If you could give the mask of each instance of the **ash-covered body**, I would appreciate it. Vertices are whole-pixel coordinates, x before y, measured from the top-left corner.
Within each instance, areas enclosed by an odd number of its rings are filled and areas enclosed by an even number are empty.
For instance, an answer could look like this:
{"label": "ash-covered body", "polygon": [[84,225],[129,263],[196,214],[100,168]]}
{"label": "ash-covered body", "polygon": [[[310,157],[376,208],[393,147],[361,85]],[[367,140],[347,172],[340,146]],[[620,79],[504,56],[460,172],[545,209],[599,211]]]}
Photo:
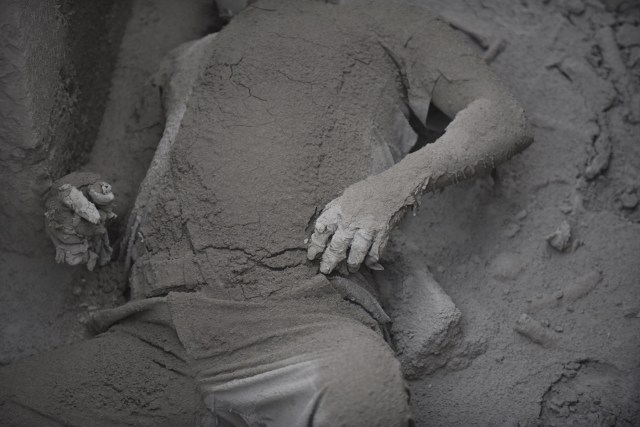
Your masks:
{"label": "ash-covered body", "polygon": [[[156,201],[147,203],[133,250],[134,265],[131,275],[133,295],[148,296],[186,286],[169,278],[165,284],[157,283],[173,273],[166,271],[167,260],[185,272],[189,289],[205,287],[210,296],[240,300],[285,294],[317,273],[317,266],[305,260],[305,239],[313,232],[316,219],[331,200],[335,202],[320,219],[328,231],[314,234],[309,251],[310,258],[323,251],[332,233],[338,230],[323,257],[323,272],[328,273],[344,258],[355,234],[369,235],[374,242],[363,248],[378,259],[391,229],[423,191],[436,189],[486,170],[531,142],[521,109],[488,69],[453,35],[447,25],[419,8],[394,8],[382,3],[335,5],[318,2],[264,1],[246,8],[207,48],[201,66],[202,74],[196,82],[173,146]],[[422,149],[391,169],[387,169],[409,152],[416,138],[408,119],[411,113],[424,122],[433,93],[440,96],[442,109],[452,116],[462,109],[464,117],[454,121],[442,141]],[[336,199],[345,190],[344,200]]]}
{"label": "ash-covered body", "polygon": [[354,24],[354,12],[346,13],[337,7],[313,2],[304,2],[273,12],[250,8],[238,16],[216,39],[207,55],[205,70],[195,86],[172,153],[170,186],[141,228],[145,248],[135,250],[141,255],[134,266],[134,278],[141,262],[186,259],[198,265],[199,283],[216,296],[235,299],[266,297],[276,292],[287,293],[299,282],[316,274],[318,267],[305,260],[305,239],[315,219],[325,205],[351,184],[387,168],[410,149],[416,138],[405,117],[400,71],[384,46],[401,46],[399,34],[377,37],[373,32],[379,24],[365,15]]}
{"label": "ash-covered body", "polygon": [[[110,417],[135,425],[150,412],[148,405],[125,401],[107,415],[95,408],[103,401],[121,398],[120,389],[132,379],[119,351],[136,347],[135,360],[146,373],[156,361],[158,349],[175,358],[163,372],[135,383],[144,395],[163,399],[150,415],[170,424],[191,424],[197,418],[207,425],[325,425],[400,426],[409,424],[408,399],[400,365],[384,338],[389,319],[374,297],[370,282],[354,276],[335,280],[319,273],[313,258],[322,253],[321,273],[330,274],[349,253],[359,253],[357,262],[348,259],[349,270],[357,270],[367,254],[377,263],[391,229],[423,193],[478,174],[527,146],[531,140],[522,110],[491,72],[461,44],[446,25],[419,8],[398,8],[376,1],[334,6],[325,2],[268,0],[253,3],[213,39],[211,35],[178,52],[164,92],[168,123],[135,205],[127,251],[131,258],[130,284],[134,301],[116,309],[95,313],[92,322],[95,330],[108,332],[80,346],[93,346],[109,337],[108,348],[98,360],[85,360],[81,348],[66,347],[2,372],[4,389],[12,391],[16,418],[44,414],[67,423],[108,422]],[[412,115],[424,122],[431,99],[454,120],[440,141],[405,157],[416,138],[408,119]],[[108,389],[90,386],[82,375],[69,375],[63,382],[48,381],[47,360],[63,360],[86,371],[109,372]],[[438,327],[447,342],[449,325],[459,319],[451,302],[449,323]],[[431,350],[429,346],[414,346],[412,355]],[[170,380],[176,372],[194,382]],[[194,385],[202,402],[191,402]],[[167,381],[178,388],[164,394]],[[36,378],[22,382],[25,371]],[[96,389],[98,400],[87,392]]]}

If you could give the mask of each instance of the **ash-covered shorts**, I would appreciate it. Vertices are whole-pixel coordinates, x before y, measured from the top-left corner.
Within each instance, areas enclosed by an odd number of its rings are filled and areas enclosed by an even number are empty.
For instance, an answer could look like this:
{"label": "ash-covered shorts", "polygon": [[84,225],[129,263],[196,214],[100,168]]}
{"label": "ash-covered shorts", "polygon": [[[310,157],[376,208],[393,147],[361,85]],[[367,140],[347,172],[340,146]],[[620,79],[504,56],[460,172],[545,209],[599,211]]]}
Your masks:
{"label": "ash-covered shorts", "polygon": [[123,318],[105,332],[90,340],[26,359],[0,369],[0,425],[178,425],[251,426],[404,426],[409,424],[408,398],[398,362],[374,325],[354,319],[362,314],[338,296],[285,299],[266,303],[236,302],[212,299],[193,293],[172,293],[168,297],[142,301],[116,309],[115,317]]}

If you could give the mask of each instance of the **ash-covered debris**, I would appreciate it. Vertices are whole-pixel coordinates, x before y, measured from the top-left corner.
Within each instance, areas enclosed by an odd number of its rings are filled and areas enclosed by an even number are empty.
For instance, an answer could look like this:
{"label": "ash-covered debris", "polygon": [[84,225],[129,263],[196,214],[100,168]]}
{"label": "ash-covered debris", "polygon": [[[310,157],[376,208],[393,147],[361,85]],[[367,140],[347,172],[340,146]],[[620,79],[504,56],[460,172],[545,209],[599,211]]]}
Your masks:
{"label": "ash-covered debris", "polygon": [[638,379],[627,376],[613,365],[593,360],[580,360],[566,363],[559,378],[548,389],[544,394],[540,406],[539,425],[550,426],[613,426],[630,427],[635,425],[640,418],[640,393],[635,382]]}

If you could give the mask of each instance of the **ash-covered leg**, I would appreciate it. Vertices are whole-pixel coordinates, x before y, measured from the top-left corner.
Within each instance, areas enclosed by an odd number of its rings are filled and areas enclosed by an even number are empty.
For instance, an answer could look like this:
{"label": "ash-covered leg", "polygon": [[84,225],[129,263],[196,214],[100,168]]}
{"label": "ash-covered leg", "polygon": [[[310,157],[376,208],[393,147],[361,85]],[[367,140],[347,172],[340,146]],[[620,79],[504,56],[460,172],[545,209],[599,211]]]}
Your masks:
{"label": "ash-covered leg", "polygon": [[445,364],[447,360],[447,350],[451,348],[458,342],[460,335],[460,323],[461,314],[451,299],[434,278],[426,266],[405,259],[392,247],[389,252],[390,260],[385,263],[385,271],[374,271],[374,277],[379,289],[385,309],[391,319],[391,336],[405,375],[409,378],[416,378],[431,372]]}

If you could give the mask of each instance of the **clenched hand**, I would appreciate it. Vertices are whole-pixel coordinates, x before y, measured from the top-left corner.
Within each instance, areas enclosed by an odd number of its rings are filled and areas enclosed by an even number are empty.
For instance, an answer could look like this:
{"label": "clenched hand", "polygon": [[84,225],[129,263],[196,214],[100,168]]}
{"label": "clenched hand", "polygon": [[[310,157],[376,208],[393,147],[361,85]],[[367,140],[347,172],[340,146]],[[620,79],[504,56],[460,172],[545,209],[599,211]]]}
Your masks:
{"label": "clenched hand", "polygon": [[378,262],[385,246],[392,228],[402,216],[406,207],[415,201],[402,186],[395,184],[376,176],[354,184],[346,189],[341,196],[328,203],[316,221],[314,231],[308,243],[307,258],[312,261],[322,254],[320,271],[325,274],[331,273],[341,261],[347,259],[347,266],[350,272],[356,272],[362,263],[373,269],[382,269]]}

